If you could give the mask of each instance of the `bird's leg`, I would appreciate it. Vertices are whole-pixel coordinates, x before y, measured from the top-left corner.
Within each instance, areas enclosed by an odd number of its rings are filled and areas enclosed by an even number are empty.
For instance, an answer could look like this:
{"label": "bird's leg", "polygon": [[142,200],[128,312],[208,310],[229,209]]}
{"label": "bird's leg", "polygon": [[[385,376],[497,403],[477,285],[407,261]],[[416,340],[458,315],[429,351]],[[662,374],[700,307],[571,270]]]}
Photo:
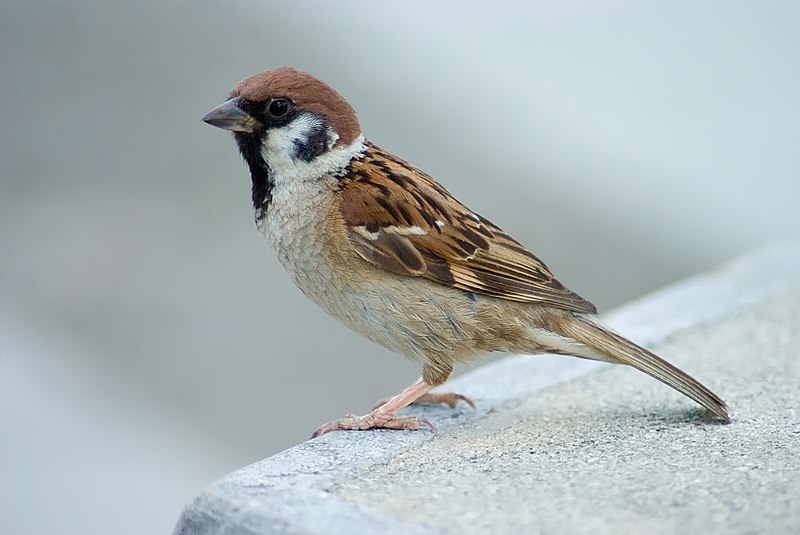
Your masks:
{"label": "bird's leg", "polygon": [[337,430],[365,430],[377,428],[403,430],[401,429],[418,430],[421,423],[435,430],[434,426],[427,420],[411,416],[396,417],[398,412],[423,396],[433,387],[420,377],[416,382],[398,394],[390,398],[383,404],[377,407],[367,414],[362,416],[349,415],[345,417],[325,424],[318,428],[311,437],[314,438],[326,433]]}
{"label": "bird's leg", "polygon": [[[455,408],[460,400],[466,403],[472,408],[475,409],[475,403],[471,398],[454,392],[429,392],[424,394],[411,403],[415,405],[434,405],[445,404],[451,408]],[[374,410],[388,402],[392,398],[383,398],[374,405]]]}
{"label": "bird's leg", "polygon": [[[429,392],[427,391],[411,402],[415,404],[422,404],[431,405],[446,404],[451,408],[455,408],[460,400],[468,404],[474,409],[475,405],[471,399],[463,395],[451,392]],[[452,365],[445,361],[439,360],[436,365],[426,364],[423,367],[421,381],[429,385],[436,386],[440,385],[446,382],[452,371]],[[387,403],[391,398],[387,398],[378,401],[372,410],[377,409]]]}

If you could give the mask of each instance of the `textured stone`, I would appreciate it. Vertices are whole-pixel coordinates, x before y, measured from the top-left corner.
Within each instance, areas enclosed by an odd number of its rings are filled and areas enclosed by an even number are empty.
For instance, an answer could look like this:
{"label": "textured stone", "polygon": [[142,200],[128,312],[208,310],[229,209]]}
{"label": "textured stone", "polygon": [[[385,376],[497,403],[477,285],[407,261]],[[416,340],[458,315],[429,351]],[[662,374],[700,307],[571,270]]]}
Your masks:
{"label": "textured stone", "polygon": [[735,421],[729,425],[709,423],[691,401],[635,370],[557,357],[512,357],[473,371],[448,386],[475,398],[479,409],[412,408],[437,423],[438,432],[340,432],[309,441],[233,473],[208,487],[184,512],[174,532],[180,534],[322,533],[456,533],[537,532],[548,533],[693,532],[716,533],[790,533],[800,524],[800,458],[795,454],[800,440],[800,327],[800,243],[787,243],[756,252],[714,272],[689,279],[622,308],[605,318],[613,325],[701,379],[730,403]]}

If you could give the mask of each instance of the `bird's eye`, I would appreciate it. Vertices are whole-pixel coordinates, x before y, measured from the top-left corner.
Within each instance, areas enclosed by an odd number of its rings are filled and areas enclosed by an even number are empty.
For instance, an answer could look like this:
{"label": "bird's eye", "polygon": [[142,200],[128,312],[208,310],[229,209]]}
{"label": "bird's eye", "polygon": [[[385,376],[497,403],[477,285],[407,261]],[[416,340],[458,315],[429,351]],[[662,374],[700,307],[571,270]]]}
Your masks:
{"label": "bird's eye", "polygon": [[289,99],[283,98],[277,98],[271,100],[267,105],[267,112],[274,118],[283,118],[288,114],[292,107],[292,103]]}

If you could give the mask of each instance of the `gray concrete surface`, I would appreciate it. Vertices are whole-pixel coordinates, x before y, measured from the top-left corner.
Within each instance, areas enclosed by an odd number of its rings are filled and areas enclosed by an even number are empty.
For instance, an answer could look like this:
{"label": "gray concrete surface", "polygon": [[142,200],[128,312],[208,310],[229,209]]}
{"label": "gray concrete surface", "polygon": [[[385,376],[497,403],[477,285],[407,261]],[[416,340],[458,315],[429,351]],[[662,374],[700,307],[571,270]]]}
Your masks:
{"label": "gray concrete surface", "polygon": [[[240,470],[209,486],[185,509],[175,529],[175,534],[337,533],[796,533],[800,525],[800,358],[800,242],[780,244],[752,254],[722,268],[664,289],[606,316],[608,322],[703,380],[728,402],[735,418],[730,426],[710,422],[693,403],[635,370],[544,356],[511,358],[480,368],[447,385],[476,399],[478,409],[412,408],[437,423],[438,432],[393,432],[335,433],[302,444]],[[537,377],[561,375],[558,383],[537,382]]]}

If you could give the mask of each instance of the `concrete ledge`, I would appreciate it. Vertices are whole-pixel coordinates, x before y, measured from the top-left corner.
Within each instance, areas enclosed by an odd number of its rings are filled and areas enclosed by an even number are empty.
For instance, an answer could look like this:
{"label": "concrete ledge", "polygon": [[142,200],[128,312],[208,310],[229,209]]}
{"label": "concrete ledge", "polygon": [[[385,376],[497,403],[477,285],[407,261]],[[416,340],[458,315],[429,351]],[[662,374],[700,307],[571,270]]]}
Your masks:
{"label": "concrete ledge", "polygon": [[426,416],[436,423],[439,433],[382,431],[328,434],[237,471],[210,485],[182,512],[175,534],[345,533],[481,533],[514,532],[613,533],[716,532],[721,533],[790,532],[800,526],[800,410],[800,242],[790,242],[755,252],[714,271],[673,285],[606,315],[603,319],[629,337],[651,347],[702,380],[725,399],[733,409],[734,422],[728,426],[708,424],[692,402],[634,370],[561,357],[509,357],[476,370],[446,385],[475,399],[479,409],[413,408],[409,412]]}

